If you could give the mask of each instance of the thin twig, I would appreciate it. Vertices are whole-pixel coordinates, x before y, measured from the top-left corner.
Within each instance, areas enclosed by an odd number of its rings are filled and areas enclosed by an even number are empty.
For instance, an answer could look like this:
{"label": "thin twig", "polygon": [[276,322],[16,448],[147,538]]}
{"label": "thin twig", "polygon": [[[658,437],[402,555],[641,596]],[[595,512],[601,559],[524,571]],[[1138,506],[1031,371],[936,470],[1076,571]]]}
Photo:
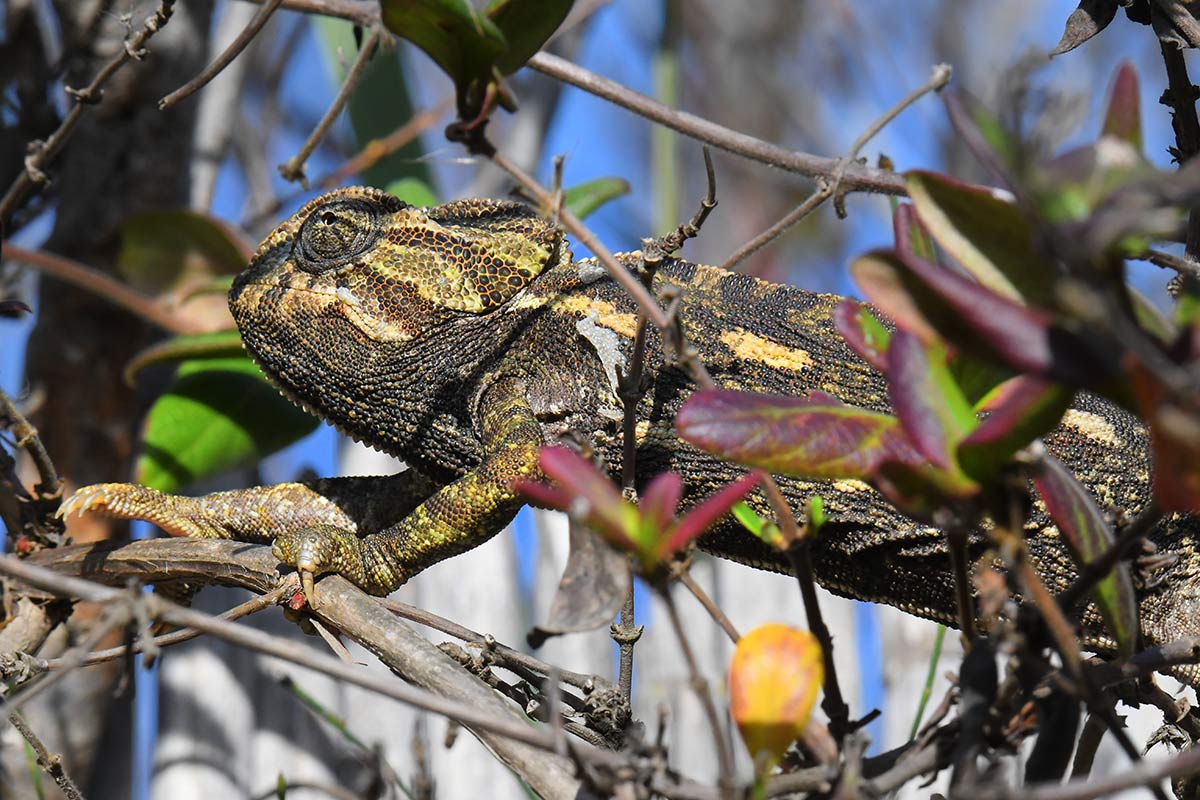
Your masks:
{"label": "thin twig", "polygon": [[88,86],[81,90],[65,89],[75,102],[58,127],[47,139],[30,143],[28,155],[23,169],[0,200],[0,229],[5,229],[12,214],[23,201],[34,185],[48,182],[44,171],[57,156],[78,125],[88,106],[101,102],[104,86],[111,77],[130,60],[144,59],[146,42],[168,22],[173,13],[175,0],[162,0],[155,12],[147,18],[138,32],[124,41],[119,51],[101,68]]}
{"label": "thin twig", "polygon": [[[299,590],[299,582],[294,575],[290,575],[277,588],[263,595],[257,595],[242,603],[220,614],[218,618],[229,621],[237,620],[277,604],[287,597]],[[55,670],[78,666],[89,666],[125,657],[130,652],[137,653],[142,651],[141,642],[135,642],[131,645],[123,645],[88,653],[76,664],[68,662],[67,658],[53,658],[42,661],[37,665],[46,670]],[[185,642],[200,636],[202,632],[193,628],[186,628],[154,637],[152,641],[157,647],[165,647]]]}
{"label": "thin twig", "polygon": [[736,644],[740,638],[739,632],[725,613],[713,601],[704,590],[692,576],[689,571],[681,570],[677,574],[678,581],[683,584],[707,612],[710,616],[726,634],[732,643]]}
{"label": "thin twig", "polygon": [[[1183,50],[1169,43],[1159,42],[1168,80],[1168,87],[1161,100],[1171,109],[1172,125],[1175,135],[1176,145],[1174,154],[1181,166],[1200,153],[1200,119],[1197,115],[1196,104],[1197,95],[1196,89],[1188,75]],[[1185,257],[1194,264],[1200,260],[1200,209],[1193,208],[1189,211],[1185,242]]]}
{"label": "thin twig", "polygon": [[729,739],[722,725],[707,682],[699,669],[669,589],[664,586],[658,588],[685,661],[691,685],[702,705],[710,727],[718,760],[718,782],[723,793],[731,796],[735,778],[732,753]]}
{"label": "thin twig", "polygon": [[[453,97],[447,97],[434,106],[416,113],[410,118],[384,137],[367,142],[359,152],[349,158],[335,169],[312,183],[316,191],[327,191],[340,185],[349,178],[368,169],[384,158],[394,153],[413,141],[445,114],[452,107]],[[241,226],[248,230],[253,230],[278,213],[280,209],[305,194],[302,190],[277,199],[266,207],[255,211],[253,216],[243,219]]]}
{"label": "thin twig", "polygon": [[19,712],[14,711],[8,715],[8,719],[30,746],[36,755],[38,765],[56,784],[68,800],[83,800],[83,795],[68,775],[63,765],[61,756],[49,752],[45,745],[29,726]]}
{"label": "thin twig", "polygon": [[[550,731],[514,721],[493,717],[472,706],[397,682],[392,677],[348,665],[333,657],[314,652],[309,646],[174,604],[155,594],[144,597],[154,618],[171,624],[194,628],[242,647],[302,665],[307,668],[424,710],[454,719],[465,725],[499,734],[525,744],[552,751],[556,743]],[[64,575],[7,555],[0,557],[0,573],[61,596],[73,597],[112,607],[126,607],[127,593],[89,581]],[[4,706],[4,712],[11,710],[11,702]]]}
{"label": "thin twig", "polygon": [[732,270],[741,262],[780,236],[819,207],[834,194],[832,185],[826,178],[818,178],[818,188],[799,205],[772,225],[739,248],[725,260],[721,267],[727,270]]}
{"label": "thin twig", "polygon": [[[839,160],[789,150],[722,126],[703,118],[671,108],[647,96],[549,53],[538,52],[526,64],[531,68],[614,103],[650,120],[723,150],[788,171],[812,177],[831,177],[837,168]],[[891,172],[852,164],[845,172],[844,185],[848,191],[867,191],[891,194],[906,194],[904,178]]]}
{"label": "thin twig", "polygon": [[792,541],[785,551],[797,579],[805,609],[806,619],[809,629],[821,645],[824,670],[824,696],[822,700],[822,708],[828,717],[831,734],[839,743],[849,731],[849,709],[842,695],[833,657],[833,639],[821,613],[816,591],[810,552],[811,537],[803,536]]}
{"label": "thin twig", "polygon": [[38,473],[39,483],[36,487],[39,499],[51,502],[62,498],[62,484],[51,459],[36,429],[20,411],[6,392],[0,389],[0,426],[9,430],[15,438],[17,445],[28,453]]}
{"label": "thin twig", "polygon": [[5,241],[2,246],[7,259],[32,266],[42,273],[88,292],[168,332],[179,335],[203,332],[200,328],[183,316],[174,314],[160,307],[149,298],[103,272],[73,260],[43,251],[26,249]]}
{"label": "thin twig", "polygon": [[165,111],[205,86],[231,63],[252,41],[279,6],[282,0],[266,0],[260,7],[243,30],[217,58],[186,84],[162,98],[159,102],[159,111]]}
{"label": "thin twig", "polygon": [[424,609],[390,598],[380,598],[380,603],[389,611],[401,617],[426,626],[464,641],[479,645],[488,649],[501,666],[512,664],[543,676],[548,675],[552,669],[557,670],[558,680],[585,691],[595,688],[605,688],[610,685],[602,677],[559,669],[528,654],[516,650],[495,640],[493,636],[480,633]]}
{"label": "thin twig", "polygon": [[730,269],[781,235],[804,218],[831,197],[835,198],[838,216],[843,218],[846,214],[842,203],[845,193],[843,186],[847,170],[857,163],[858,154],[864,146],[901,112],[930,92],[939,91],[948,83],[951,75],[951,68],[944,63],[935,66],[929,79],[921,86],[911,91],[878,118],[857,137],[845,155],[838,162],[831,176],[827,180],[824,176],[818,177],[818,188],[798,206],[762,233],[752,239],[732,254],[721,267]]}
{"label": "thin twig", "polygon": [[1184,258],[1162,251],[1151,249],[1147,249],[1143,254],[1133,257],[1139,260],[1143,260],[1165,269],[1170,269],[1184,276],[1200,279],[1200,265],[1190,259]]}
{"label": "thin twig", "polygon": [[279,167],[280,174],[286,181],[299,181],[304,188],[308,188],[305,167],[308,158],[322,140],[337,119],[363,74],[366,66],[383,37],[383,33],[376,28],[363,44],[337,94],[323,117],[296,154],[290,159]]}

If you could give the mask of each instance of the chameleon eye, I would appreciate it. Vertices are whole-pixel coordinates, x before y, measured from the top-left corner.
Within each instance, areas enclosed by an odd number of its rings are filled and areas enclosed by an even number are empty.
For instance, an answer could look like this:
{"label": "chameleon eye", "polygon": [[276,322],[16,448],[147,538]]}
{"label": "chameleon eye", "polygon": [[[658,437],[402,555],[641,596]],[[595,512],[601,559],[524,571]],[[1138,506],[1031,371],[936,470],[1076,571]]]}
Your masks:
{"label": "chameleon eye", "polygon": [[382,210],[366,200],[351,199],[335,201],[316,207],[304,221],[299,232],[298,247],[294,252],[299,266],[306,271],[315,274],[344,265],[369,249],[380,238]]}

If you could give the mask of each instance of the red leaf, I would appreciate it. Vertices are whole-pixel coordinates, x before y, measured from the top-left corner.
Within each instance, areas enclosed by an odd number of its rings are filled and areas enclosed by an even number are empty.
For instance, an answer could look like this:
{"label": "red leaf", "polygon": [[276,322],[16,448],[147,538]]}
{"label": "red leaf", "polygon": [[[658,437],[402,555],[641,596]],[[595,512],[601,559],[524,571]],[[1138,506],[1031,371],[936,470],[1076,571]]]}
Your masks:
{"label": "red leaf", "polygon": [[886,357],[890,334],[865,306],[851,299],[843,299],[835,308],[833,315],[834,326],[852,350],[874,368],[882,372],[886,370]]}
{"label": "red leaf", "polygon": [[1071,403],[1073,392],[1059,385],[1026,375],[1009,380],[1000,386],[985,401],[982,408],[990,413],[959,445],[958,452],[959,462],[964,470],[978,480],[987,482],[1019,450],[1054,428],[1061,420],[1063,414]]}
{"label": "red leaf", "polygon": [[1123,60],[1119,65],[1113,79],[1108,106],[1102,131],[1103,135],[1116,137],[1126,142],[1138,151],[1142,150],[1143,140],[1141,127],[1138,76],[1132,63],[1128,60]]}
{"label": "red leaf", "polygon": [[773,472],[801,476],[833,478],[869,478],[881,461],[890,460],[920,464],[924,459],[906,439],[895,417],[844,405],[828,405],[826,398],[816,402],[803,398],[718,390],[695,392],[676,416],[676,427],[681,437],[698,447],[731,460]]}
{"label": "red leaf", "polygon": [[571,499],[571,511],[580,500],[586,504],[584,515],[588,522],[600,532],[615,539],[631,539],[627,527],[627,517],[622,512],[623,498],[613,483],[592,464],[569,448],[558,446],[547,446],[540,449],[540,464],[545,474],[556,481]]}
{"label": "red leaf", "polygon": [[[1104,517],[1094,499],[1065,466],[1055,458],[1048,456],[1043,460],[1041,472],[1034,478],[1035,486],[1051,518],[1078,562],[1085,564],[1092,562],[1113,543],[1113,536]],[[1099,582],[1093,591],[1093,596],[1119,646],[1122,656],[1132,655],[1138,632],[1137,616],[1138,608],[1128,564],[1119,563],[1110,574]]]}
{"label": "red leaf", "polygon": [[662,556],[668,556],[680,550],[727,514],[735,503],[743,498],[759,484],[762,478],[762,473],[755,471],[724,487],[695,506],[681,519],[662,548]]}
{"label": "red leaf", "polygon": [[943,469],[957,470],[955,451],[958,443],[976,424],[975,415],[948,370],[944,350],[938,345],[923,345],[916,337],[901,330],[893,336],[888,350],[887,373],[892,404],[908,438],[932,463]]}
{"label": "red leaf", "polygon": [[642,492],[638,507],[645,521],[655,526],[657,534],[662,535],[673,521],[682,493],[682,479],[678,473],[667,472],[656,476]]}

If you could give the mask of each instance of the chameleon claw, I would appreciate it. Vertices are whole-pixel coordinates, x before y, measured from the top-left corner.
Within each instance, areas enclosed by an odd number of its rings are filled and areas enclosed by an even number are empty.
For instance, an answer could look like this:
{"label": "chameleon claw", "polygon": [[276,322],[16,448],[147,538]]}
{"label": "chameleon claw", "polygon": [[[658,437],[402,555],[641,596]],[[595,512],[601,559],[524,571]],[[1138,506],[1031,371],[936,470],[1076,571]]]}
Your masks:
{"label": "chameleon claw", "polygon": [[315,608],[315,590],[314,573],[309,569],[299,568],[299,572],[301,583],[301,589],[305,599],[309,606]]}

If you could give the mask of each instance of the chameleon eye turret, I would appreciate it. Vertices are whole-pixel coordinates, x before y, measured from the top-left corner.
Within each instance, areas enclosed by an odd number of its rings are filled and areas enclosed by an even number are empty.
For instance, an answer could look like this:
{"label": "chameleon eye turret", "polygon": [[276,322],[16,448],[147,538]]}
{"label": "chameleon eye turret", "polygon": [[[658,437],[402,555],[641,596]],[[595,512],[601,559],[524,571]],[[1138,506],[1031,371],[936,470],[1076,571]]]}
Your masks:
{"label": "chameleon eye turret", "polygon": [[360,256],[373,246],[382,234],[389,210],[378,203],[364,198],[353,198],[324,203],[315,208],[302,223],[295,246],[294,255],[297,265],[304,271],[315,274],[340,267]]}

